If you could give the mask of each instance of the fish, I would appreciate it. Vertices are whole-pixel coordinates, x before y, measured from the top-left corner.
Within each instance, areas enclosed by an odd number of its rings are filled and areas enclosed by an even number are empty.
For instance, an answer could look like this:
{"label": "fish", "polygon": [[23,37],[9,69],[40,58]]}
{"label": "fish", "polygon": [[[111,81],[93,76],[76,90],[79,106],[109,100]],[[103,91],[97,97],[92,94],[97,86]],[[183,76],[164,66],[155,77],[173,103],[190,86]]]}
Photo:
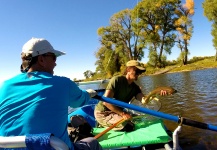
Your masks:
{"label": "fish", "polygon": [[162,90],[166,91],[167,93],[167,95],[171,95],[177,92],[178,91],[173,88],[174,87],[166,86],[161,86],[163,87],[158,87],[153,90],[147,95],[142,98],[142,103],[144,104],[148,104],[151,98],[155,95],[160,95]]}

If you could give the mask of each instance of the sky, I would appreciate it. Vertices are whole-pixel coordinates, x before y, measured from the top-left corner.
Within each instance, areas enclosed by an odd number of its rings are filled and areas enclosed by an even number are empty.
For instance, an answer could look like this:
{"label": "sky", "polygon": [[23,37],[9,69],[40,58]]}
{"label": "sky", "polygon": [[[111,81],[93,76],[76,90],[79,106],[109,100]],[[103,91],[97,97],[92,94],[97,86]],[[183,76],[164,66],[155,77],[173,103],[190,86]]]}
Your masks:
{"label": "sky", "polygon": [[[96,66],[95,65],[96,59],[94,53],[100,48],[99,37],[97,34],[97,29],[101,27],[105,27],[109,25],[109,20],[112,15],[127,8],[133,8],[140,0],[0,0],[0,53],[1,51],[0,60],[0,82],[10,78],[20,73],[21,58],[20,58],[23,45],[30,39],[33,37],[47,39],[55,49],[66,52],[66,55],[58,57],[57,61],[57,65],[54,70],[54,75],[65,76],[73,80],[75,79],[84,79],[83,73],[88,70],[95,71]],[[189,58],[196,56],[211,56],[215,55],[215,50],[212,43],[211,28],[211,24],[203,14],[202,4],[203,0],[195,0],[195,14],[193,17],[194,32],[189,47],[190,53]],[[167,56],[168,60],[176,60],[180,52],[175,46],[172,50],[172,55]],[[145,50],[145,55],[141,62],[147,62],[148,54]]]}

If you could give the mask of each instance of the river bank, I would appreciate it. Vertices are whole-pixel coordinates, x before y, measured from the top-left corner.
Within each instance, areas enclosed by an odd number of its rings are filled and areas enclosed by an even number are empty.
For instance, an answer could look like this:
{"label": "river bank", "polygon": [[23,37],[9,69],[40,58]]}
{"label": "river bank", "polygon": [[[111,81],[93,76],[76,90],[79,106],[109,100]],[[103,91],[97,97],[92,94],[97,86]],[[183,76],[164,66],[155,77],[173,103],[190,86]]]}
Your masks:
{"label": "river bank", "polygon": [[178,64],[169,66],[167,66],[164,68],[157,69],[150,71],[148,67],[147,70],[146,76],[147,75],[155,75],[167,73],[184,72],[189,71],[200,70],[212,68],[217,68],[217,62],[214,57],[204,57],[197,60],[191,62],[190,60],[189,63],[186,65],[182,65]]}
{"label": "river bank", "polygon": [[[193,58],[189,60],[187,65],[183,65],[180,63],[169,63],[173,65],[167,65],[166,67],[162,68],[155,68],[148,66],[146,66],[146,71],[144,75],[144,76],[148,76],[162,74],[169,73],[184,72],[189,71],[200,70],[212,68],[217,68],[217,61],[215,61],[215,57],[213,56],[207,56],[203,57],[193,57]],[[92,81],[101,80],[105,79],[105,77],[101,78],[102,77],[95,77],[95,76],[90,78],[82,80],[75,80],[73,81],[80,82],[87,82]],[[123,73],[117,73],[114,75],[120,75]]]}

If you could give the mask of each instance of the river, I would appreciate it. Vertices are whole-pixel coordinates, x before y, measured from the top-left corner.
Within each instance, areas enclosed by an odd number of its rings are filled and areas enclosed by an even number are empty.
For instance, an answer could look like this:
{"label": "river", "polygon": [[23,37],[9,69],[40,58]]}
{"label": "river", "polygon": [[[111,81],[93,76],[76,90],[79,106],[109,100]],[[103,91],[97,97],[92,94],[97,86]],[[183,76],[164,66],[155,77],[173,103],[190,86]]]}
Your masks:
{"label": "river", "polygon": [[[149,76],[143,76],[139,78],[137,82],[141,87],[144,94],[148,94],[150,91],[159,86],[170,86],[179,91],[173,95],[169,96],[160,97],[162,105],[160,111],[166,113],[176,116],[181,116],[193,120],[217,126],[217,78],[217,69],[206,69],[204,70],[200,70],[187,72],[171,73]],[[217,149],[217,132],[193,127],[185,125],[183,125],[182,130],[179,136],[179,143],[183,150],[210,150]],[[168,120],[164,120],[166,127],[173,132],[178,125],[178,123]],[[93,88],[97,89],[99,86],[95,87],[91,87],[85,88]]]}

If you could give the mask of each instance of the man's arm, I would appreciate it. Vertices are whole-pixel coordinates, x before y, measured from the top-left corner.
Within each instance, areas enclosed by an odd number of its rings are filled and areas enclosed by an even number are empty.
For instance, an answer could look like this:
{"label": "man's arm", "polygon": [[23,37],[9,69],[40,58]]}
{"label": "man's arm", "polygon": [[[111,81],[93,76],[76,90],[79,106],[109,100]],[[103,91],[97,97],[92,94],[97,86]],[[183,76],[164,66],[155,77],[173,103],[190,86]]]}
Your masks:
{"label": "man's arm", "polygon": [[143,93],[139,93],[136,95],[136,99],[140,101],[142,101],[142,99],[144,96],[144,94]]}
{"label": "man's arm", "polygon": [[[124,118],[124,119],[128,119],[131,118],[131,115],[128,114],[118,107],[112,104],[105,102],[103,102],[103,105],[107,107],[107,108],[113,112],[117,113],[118,114]],[[106,97],[113,98],[114,94],[115,93],[111,90],[106,90],[104,96]]]}

